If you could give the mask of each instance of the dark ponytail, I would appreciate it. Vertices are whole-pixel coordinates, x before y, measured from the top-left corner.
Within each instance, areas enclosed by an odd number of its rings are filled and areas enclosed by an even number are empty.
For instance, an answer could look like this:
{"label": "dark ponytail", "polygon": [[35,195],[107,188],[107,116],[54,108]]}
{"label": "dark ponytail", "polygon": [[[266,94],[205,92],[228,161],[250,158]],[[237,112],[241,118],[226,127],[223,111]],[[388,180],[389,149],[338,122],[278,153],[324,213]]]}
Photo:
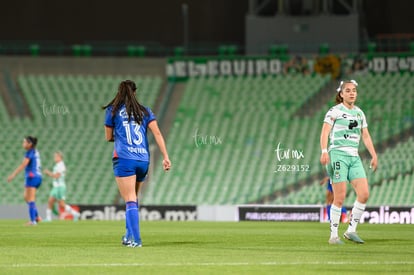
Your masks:
{"label": "dark ponytail", "polygon": [[31,136],[27,136],[25,139],[30,143],[31,143],[33,148],[37,145],[37,143],[38,139],[35,137]]}
{"label": "dark ponytail", "polygon": [[129,80],[125,80],[120,83],[118,88],[118,92],[114,99],[109,103],[101,108],[104,109],[110,107],[108,106],[113,106],[112,112],[112,116],[115,116],[116,113],[123,104],[125,104],[126,111],[128,116],[128,121],[130,121],[132,115],[135,121],[139,124],[141,124],[144,116],[148,116],[149,114],[146,108],[138,102],[137,98],[135,97],[136,85],[133,81]]}
{"label": "dark ponytail", "polygon": [[335,103],[338,104],[339,104],[343,102],[343,98],[340,96],[340,92],[339,91],[336,95],[335,99]]}

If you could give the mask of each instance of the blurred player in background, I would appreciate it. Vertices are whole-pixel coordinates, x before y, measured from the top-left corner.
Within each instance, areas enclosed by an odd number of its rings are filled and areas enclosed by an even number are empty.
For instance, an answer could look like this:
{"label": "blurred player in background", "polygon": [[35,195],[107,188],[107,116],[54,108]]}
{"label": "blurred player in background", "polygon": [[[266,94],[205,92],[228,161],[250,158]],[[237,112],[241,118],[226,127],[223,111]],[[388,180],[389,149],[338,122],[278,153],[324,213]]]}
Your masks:
{"label": "blurred player in background", "polygon": [[[328,111],[325,117],[320,137],[321,153],[320,161],[322,165],[326,165],[327,171],[329,176],[332,181],[332,186],[334,197],[330,212],[330,223],[331,235],[329,241],[330,244],[343,244],[342,240],[338,237],[338,229],[342,206],[346,195],[347,182],[350,182],[356,193],[356,200],[351,211],[350,223],[347,230],[344,234],[344,238],[357,243],[365,243],[358,235],[356,231],[359,220],[364,212],[369,195],[368,183],[365,171],[358,153],[359,142],[361,137],[372,158],[370,165],[375,172],[377,165],[377,155],[369,133],[365,115],[359,107],[355,106],[355,102],[357,98],[357,82],[353,80],[349,81],[341,81],[340,85],[337,90],[336,101],[337,104]],[[328,152],[328,135],[330,143]]]}
{"label": "blurred player in background", "polygon": [[[333,197],[334,199],[331,181],[329,177],[327,175],[320,183],[320,185],[322,185],[326,184],[326,206],[324,210],[324,220],[326,221],[330,221],[330,212],[331,206],[333,202]],[[341,217],[341,221],[342,223],[346,223],[348,222],[347,211],[345,207],[343,206],[342,205]]]}
{"label": "blurred player in background", "polygon": [[122,244],[131,247],[141,247],[142,243],[140,234],[139,221],[139,207],[137,199],[137,195],[146,177],[149,168],[150,154],[147,136],[147,127],[151,130],[163,157],[163,167],[167,172],[171,166],[164,139],[159,129],[155,116],[152,112],[151,109],[140,104],[136,97],[136,84],[130,80],[125,80],[120,83],[116,96],[102,109],[105,109],[105,132],[106,140],[110,142],[114,141],[113,164],[114,175],[121,195],[125,201],[126,205],[126,233],[122,239]]}
{"label": "blurred player in background", "polygon": [[41,219],[38,214],[38,212],[35,201],[36,197],[36,192],[42,183],[41,162],[39,151],[36,148],[37,142],[37,138],[32,136],[28,136],[24,138],[22,145],[26,152],[22,163],[17,167],[13,173],[8,176],[7,181],[10,182],[15,178],[17,174],[24,170],[25,170],[25,183],[24,198],[27,204],[29,209],[29,213],[30,221],[25,225],[36,225]]}
{"label": "blurred player in background", "polygon": [[64,209],[64,210],[72,215],[74,222],[78,220],[80,215],[79,212],[75,211],[71,206],[65,203],[66,197],[66,186],[65,181],[66,167],[63,160],[63,155],[60,151],[54,152],[54,158],[55,164],[52,171],[45,169],[44,172],[46,175],[53,178],[53,187],[50,193],[48,202],[48,206],[46,210],[46,219],[43,221],[48,221],[48,222],[52,221],[52,210],[56,201],[58,202],[60,208]]}

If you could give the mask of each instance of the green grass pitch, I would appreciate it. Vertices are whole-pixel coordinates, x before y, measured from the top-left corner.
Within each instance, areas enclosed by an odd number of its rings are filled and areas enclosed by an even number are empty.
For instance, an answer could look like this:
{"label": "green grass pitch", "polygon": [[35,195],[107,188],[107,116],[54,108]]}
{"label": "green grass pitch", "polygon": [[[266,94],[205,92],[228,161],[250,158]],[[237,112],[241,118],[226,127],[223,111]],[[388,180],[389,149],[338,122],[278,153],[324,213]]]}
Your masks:
{"label": "green grass pitch", "polygon": [[[333,246],[328,244],[329,228],[328,224],[287,222],[142,222],[141,227],[143,242],[143,248],[126,248],[119,243],[124,230],[124,222],[120,221],[55,221],[51,223],[42,223],[34,227],[25,227],[22,220],[1,220],[0,225],[0,274],[189,274],[370,274],[414,274],[414,225],[382,225],[362,224],[358,227],[360,235],[367,243],[360,245],[348,241],[342,246]],[[340,232],[344,231],[347,226],[341,225]]]}

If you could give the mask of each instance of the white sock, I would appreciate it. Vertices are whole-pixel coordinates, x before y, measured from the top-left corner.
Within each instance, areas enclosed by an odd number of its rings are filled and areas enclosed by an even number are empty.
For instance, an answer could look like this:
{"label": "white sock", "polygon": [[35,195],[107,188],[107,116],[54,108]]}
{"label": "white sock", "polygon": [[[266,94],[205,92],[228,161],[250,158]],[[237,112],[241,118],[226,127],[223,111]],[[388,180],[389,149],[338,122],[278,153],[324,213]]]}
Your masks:
{"label": "white sock", "polygon": [[65,207],[65,211],[73,215],[75,215],[79,214],[78,212],[73,209],[70,205],[66,204]]}
{"label": "white sock", "polygon": [[356,229],[360,219],[365,210],[366,204],[363,204],[357,201],[356,200],[352,209],[352,212],[349,224],[347,231],[350,232],[356,232]]}
{"label": "white sock", "polygon": [[46,219],[48,220],[52,220],[52,210],[47,208],[46,211]]}
{"label": "white sock", "polygon": [[337,238],[338,236],[338,228],[341,215],[341,207],[338,207],[332,204],[330,211],[330,219],[331,217],[330,223],[330,227],[331,233],[330,238]]}

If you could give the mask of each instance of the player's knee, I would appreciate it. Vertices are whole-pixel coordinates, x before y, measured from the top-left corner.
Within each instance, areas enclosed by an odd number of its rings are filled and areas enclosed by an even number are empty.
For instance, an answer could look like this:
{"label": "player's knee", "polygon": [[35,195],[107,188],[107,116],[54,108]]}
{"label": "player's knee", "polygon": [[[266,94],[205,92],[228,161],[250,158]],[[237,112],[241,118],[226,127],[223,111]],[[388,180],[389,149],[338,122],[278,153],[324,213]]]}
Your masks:
{"label": "player's knee", "polygon": [[124,198],[125,202],[132,201],[136,201],[137,199],[137,195],[134,193],[130,193],[132,194],[128,194],[124,195],[123,200]]}
{"label": "player's knee", "polygon": [[342,207],[343,203],[344,203],[345,197],[341,198],[343,197],[338,197],[334,198],[334,199],[332,204],[338,207]]}
{"label": "player's knee", "polygon": [[365,204],[368,201],[369,197],[369,191],[364,191],[366,192],[361,192],[361,193],[357,195],[358,199],[358,201]]}

